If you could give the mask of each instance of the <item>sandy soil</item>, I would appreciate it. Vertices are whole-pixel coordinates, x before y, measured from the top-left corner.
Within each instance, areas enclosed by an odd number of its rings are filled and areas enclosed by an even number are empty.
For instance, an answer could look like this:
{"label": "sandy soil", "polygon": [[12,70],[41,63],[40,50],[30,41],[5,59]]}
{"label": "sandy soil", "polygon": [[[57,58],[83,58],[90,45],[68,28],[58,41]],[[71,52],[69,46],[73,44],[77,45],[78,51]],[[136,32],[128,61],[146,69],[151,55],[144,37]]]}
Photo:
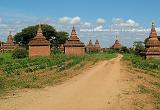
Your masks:
{"label": "sandy soil", "polygon": [[[43,89],[34,89],[24,90],[20,92],[17,92],[13,97],[5,98],[1,98],[0,101],[0,110],[152,110],[152,105],[145,103],[142,107],[140,104],[142,103],[137,101],[138,97],[136,88],[137,84],[131,79],[133,78],[132,74],[128,71],[126,71],[127,68],[123,65],[122,64],[120,60],[121,60],[122,56],[120,54],[118,57],[109,61],[104,61],[100,62],[91,68],[89,68],[81,73],[83,74],[78,75],[62,84],[58,85],[54,87],[47,87]],[[148,98],[149,97],[143,96],[144,100]]]}

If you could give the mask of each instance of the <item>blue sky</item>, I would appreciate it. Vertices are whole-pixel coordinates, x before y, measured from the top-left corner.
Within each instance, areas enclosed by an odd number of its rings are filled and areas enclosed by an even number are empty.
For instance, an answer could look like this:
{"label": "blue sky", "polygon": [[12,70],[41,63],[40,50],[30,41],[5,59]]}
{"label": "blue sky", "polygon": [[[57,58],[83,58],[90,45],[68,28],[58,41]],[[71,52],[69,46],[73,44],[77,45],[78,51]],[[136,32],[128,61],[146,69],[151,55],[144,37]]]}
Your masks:
{"label": "blue sky", "polygon": [[[152,19],[156,22],[157,29],[158,33],[160,29],[160,21],[159,8],[160,0],[0,0],[0,32],[1,40],[5,40],[9,31],[12,31],[14,35],[17,32],[21,31],[22,28],[39,23],[46,23],[50,24],[54,26],[59,30],[70,32],[72,26],[74,23],[77,27],[78,35],[86,44],[90,38],[95,42],[95,39],[99,39],[101,43],[102,47],[109,47],[114,41],[117,34],[119,39],[125,46],[132,46],[134,40],[144,40],[149,33],[148,29],[151,27]],[[90,29],[97,30],[93,32],[87,31],[80,31],[84,29]],[[114,31],[109,32],[105,30],[112,28]],[[122,32],[119,30],[127,30],[127,32]],[[143,32],[142,30],[148,30]]]}

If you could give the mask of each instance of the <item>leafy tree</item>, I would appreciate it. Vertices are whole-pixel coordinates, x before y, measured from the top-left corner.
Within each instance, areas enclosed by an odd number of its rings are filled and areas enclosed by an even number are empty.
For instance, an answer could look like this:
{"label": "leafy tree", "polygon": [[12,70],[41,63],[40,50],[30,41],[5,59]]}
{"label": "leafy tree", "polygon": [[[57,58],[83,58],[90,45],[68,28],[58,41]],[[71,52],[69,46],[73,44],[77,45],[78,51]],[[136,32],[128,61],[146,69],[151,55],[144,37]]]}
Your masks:
{"label": "leafy tree", "polygon": [[24,48],[18,48],[14,50],[13,53],[12,57],[15,59],[17,58],[20,59],[18,58],[23,58],[27,57],[27,50]]}
{"label": "leafy tree", "polygon": [[144,46],[144,42],[140,41],[135,41],[133,45],[135,49],[136,53],[140,53],[140,52],[144,51],[145,47]]}
{"label": "leafy tree", "polygon": [[129,49],[125,46],[124,45],[121,49],[121,51],[125,53],[129,53]]}
{"label": "leafy tree", "polygon": [[53,45],[56,49],[57,48],[61,45],[59,44],[64,44],[65,42],[68,38],[69,34],[67,32],[59,31],[61,32],[57,32],[56,35],[52,40]]}
{"label": "leafy tree", "polygon": [[[47,40],[51,41],[52,45],[52,46],[56,46],[57,48],[58,44],[64,43],[67,38],[68,34],[69,33],[63,32],[56,32],[55,28],[53,26],[46,24],[42,24],[41,26],[43,31],[43,35],[45,36]],[[22,29],[22,31],[18,33],[14,36],[14,40],[18,43],[20,42],[22,46],[23,45],[26,46],[33,37],[34,39],[34,35],[35,37],[37,32],[38,26],[39,25],[34,25],[36,26],[30,26],[26,28]]]}

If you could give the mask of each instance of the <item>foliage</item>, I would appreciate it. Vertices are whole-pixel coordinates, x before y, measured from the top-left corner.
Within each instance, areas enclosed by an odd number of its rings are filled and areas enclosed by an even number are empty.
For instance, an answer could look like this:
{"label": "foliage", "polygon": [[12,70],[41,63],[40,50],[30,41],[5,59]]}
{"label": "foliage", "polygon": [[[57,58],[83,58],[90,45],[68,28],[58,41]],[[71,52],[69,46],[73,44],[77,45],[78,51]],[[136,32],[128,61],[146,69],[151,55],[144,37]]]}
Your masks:
{"label": "foliage", "polygon": [[130,62],[133,67],[149,71],[160,71],[160,61],[155,59],[145,59],[145,58],[138,55],[136,55],[133,53],[127,53],[126,55],[125,53],[123,59],[127,61],[131,61]]}
{"label": "foliage", "polygon": [[136,53],[138,53],[138,54],[143,51],[144,51],[145,47],[144,48],[144,43],[141,41],[135,41],[133,45],[135,49]]}
{"label": "foliage", "polygon": [[121,52],[125,53],[129,53],[129,49],[125,46],[124,45],[121,49]]}
{"label": "foliage", "polygon": [[59,31],[61,32],[57,32],[55,36],[55,37],[52,42],[54,47],[57,48],[61,45],[59,44],[64,44],[66,40],[67,40],[69,35],[68,34],[67,32]]}
{"label": "foliage", "polygon": [[0,53],[0,55],[1,61],[2,59],[6,60],[10,60],[12,57],[12,53],[10,52],[6,52],[8,53]]}
{"label": "foliage", "polygon": [[[49,57],[43,57],[31,58],[17,59],[5,60],[0,66],[0,71],[3,72],[1,76],[4,78],[0,79],[0,83],[4,85],[0,85],[0,89],[3,88],[7,90],[9,89],[24,88],[37,88],[46,86],[48,84],[54,83],[59,80],[64,76],[68,74],[63,70],[71,69],[70,68],[78,66],[83,66],[80,64],[84,64],[84,62],[93,62],[93,64],[98,61],[101,60],[110,59],[115,57],[118,55],[115,53],[100,53],[86,54],[82,56],[68,56],[64,54],[58,53],[60,54],[54,54],[53,56]],[[56,72],[49,72],[47,76],[46,74],[47,73],[43,72],[48,70],[53,70]],[[64,74],[61,73],[63,72]]]}
{"label": "foliage", "polygon": [[28,57],[27,56],[27,50],[24,48],[16,48],[13,52],[12,56],[14,59],[19,58],[17,59],[22,58]]}
{"label": "foliage", "polygon": [[[26,28],[22,29],[22,31],[18,33],[14,36],[14,39],[17,43],[20,42],[25,45],[27,45],[31,39],[35,36],[36,36],[37,31],[38,27],[38,25],[34,25],[36,26],[30,26]],[[43,33],[47,40],[51,39],[51,37],[56,35],[56,29],[55,31],[54,27],[51,26],[46,24],[42,24],[41,26],[43,31]]]}
{"label": "foliage", "polygon": [[[45,36],[47,40],[51,41],[52,45],[52,46],[57,47],[60,45],[58,44],[63,44],[66,40],[67,38],[68,40],[68,33],[64,32],[57,32],[55,28],[53,26],[46,24],[42,24],[41,26],[43,31],[43,35]],[[21,45],[26,46],[29,42],[31,39],[35,37],[37,33],[38,25],[34,25],[36,26],[30,26],[26,28],[22,29],[22,31],[18,33],[14,36],[14,39],[18,44],[20,41]]]}

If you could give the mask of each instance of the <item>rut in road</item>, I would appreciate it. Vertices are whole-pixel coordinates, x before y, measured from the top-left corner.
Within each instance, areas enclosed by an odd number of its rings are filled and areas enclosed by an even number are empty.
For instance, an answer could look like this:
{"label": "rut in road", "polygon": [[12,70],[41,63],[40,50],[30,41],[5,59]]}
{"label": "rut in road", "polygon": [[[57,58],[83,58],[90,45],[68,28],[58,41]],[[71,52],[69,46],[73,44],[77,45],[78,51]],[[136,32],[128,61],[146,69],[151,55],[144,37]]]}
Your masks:
{"label": "rut in road", "polygon": [[[55,87],[49,87],[42,90],[31,91],[27,93],[21,94],[22,96],[15,99],[12,99],[10,101],[1,103],[0,105],[0,109],[6,110],[7,106],[11,108],[9,110],[58,110],[122,110],[132,110],[132,106],[127,106],[125,107],[121,106],[121,102],[123,105],[123,103],[120,99],[121,89],[120,91],[121,83],[121,77],[124,76],[125,72],[120,71],[122,67],[120,61],[122,57],[121,55],[118,55],[118,57],[109,61],[103,61],[99,63],[95,66],[85,71],[81,74],[65,82],[64,84],[58,85]],[[14,100],[14,104],[12,101]],[[3,108],[2,106],[3,103]]]}

